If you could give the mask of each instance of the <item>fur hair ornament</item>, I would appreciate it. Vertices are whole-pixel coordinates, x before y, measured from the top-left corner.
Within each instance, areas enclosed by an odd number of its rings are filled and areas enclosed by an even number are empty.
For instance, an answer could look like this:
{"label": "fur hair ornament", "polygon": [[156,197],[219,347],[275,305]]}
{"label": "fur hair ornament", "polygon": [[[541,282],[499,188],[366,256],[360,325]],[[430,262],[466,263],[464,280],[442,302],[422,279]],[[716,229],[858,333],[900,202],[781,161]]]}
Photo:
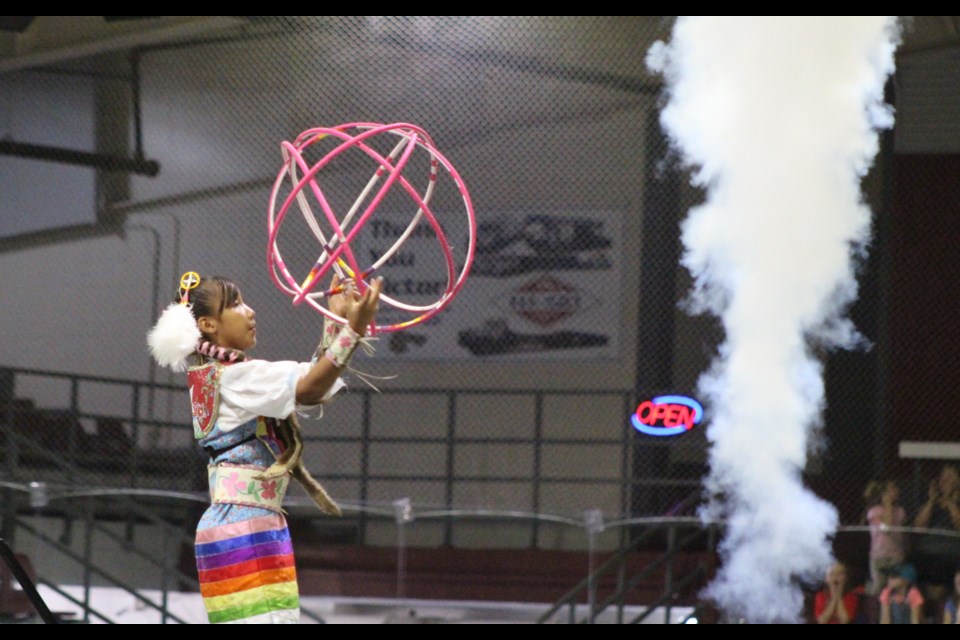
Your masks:
{"label": "fur hair ornament", "polygon": [[181,303],[172,303],[163,312],[154,326],[147,334],[147,340],[152,356],[159,365],[169,367],[175,371],[184,371],[187,367],[187,359],[194,351],[202,336],[191,311],[190,305]]}

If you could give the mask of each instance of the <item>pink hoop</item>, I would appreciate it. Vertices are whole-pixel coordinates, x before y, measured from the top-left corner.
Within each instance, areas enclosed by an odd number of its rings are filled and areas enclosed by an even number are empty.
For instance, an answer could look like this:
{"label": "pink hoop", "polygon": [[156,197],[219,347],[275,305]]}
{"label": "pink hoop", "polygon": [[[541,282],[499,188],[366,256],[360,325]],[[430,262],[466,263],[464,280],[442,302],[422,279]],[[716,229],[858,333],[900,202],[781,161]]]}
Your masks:
{"label": "pink hoop", "polygon": [[[436,150],[430,137],[422,128],[408,123],[382,124],[358,122],[330,128],[320,127],[308,129],[297,136],[293,143],[284,141],[280,145],[284,162],[273,185],[268,212],[268,240],[267,259],[270,276],[276,286],[292,298],[294,305],[306,303],[325,316],[340,322],[346,322],[317,301],[335,292],[313,290],[332,268],[342,279],[345,275],[339,263],[345,264],[362,295],[370,279],[399,249],[422,219],[426,220],[439,242],[446,273],[446,285],[438,300],[429,305],[416,305],[405,303],[381,292],[381,302],[411,314],[411,319],[387,325],[373,325],[371,333],[395,331],[411,327],[433,317],[449,304],[462,289],[474,259],[476,226],[472,203],[464,182],[450,162]],[[361,266],[350,245],[389,192],[396,184],[413,200],[417,209],[406,229],[388,250],[370,265]],[[317,174],[348,148],[357,148],[376,163],[376,169],[346,215],[339,219],[316,181]],[[305,221],[321,245],[321,252],[307,276],[299,285],[284,262],[277,245],[277,234],[293,202],[299,205]],[[453,253],[446,232],[429,205],[442,167],[453,181],[463,202],[467,218],[468,244],[462,267],[458,274]],[[429,172],[427,186],[423,194],[419,193],[403,174],[412,156],[418,149],[429,153]],[[311,166],[302,155],[310,147],[329,136],[340,142]],[[382,134],[396,135],[399,140],[388,154],[384,155],[372,148],[368,142]],[[331,232],[325,235],[310,207],[305,190],[313,195]],[[277,209],[278,194],[288,175],[292,184],[291,190]],[[357,210],[385,175],[385,180],[354,222]]]}

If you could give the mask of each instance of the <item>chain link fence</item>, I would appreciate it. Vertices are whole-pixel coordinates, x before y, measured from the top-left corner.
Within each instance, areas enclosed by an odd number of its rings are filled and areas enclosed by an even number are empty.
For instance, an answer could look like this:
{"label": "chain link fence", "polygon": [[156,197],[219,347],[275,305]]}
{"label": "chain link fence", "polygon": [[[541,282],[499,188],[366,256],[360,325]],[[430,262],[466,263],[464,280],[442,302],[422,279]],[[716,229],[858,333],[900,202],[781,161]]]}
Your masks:
{"label": "chain link fence", "polygon": [[[309,468],[346,505],[391,505],[408,498],[415,510],[441,508],[620,518],[694,514],[707,459],[702,424],[679,437],[661,439],[639,431],[630,417],[643,401],[666,393],[697,397],[697,382],[723,338],[714,318],[691,315],[680,306],[691,283],[680,265],[679,224],[701,195],[677,168],[658,123],[662,86],[644,62],[649,45],[669,38],[672,16],[246,16],[213,31],[4,74],[13,102],[41,86],[39,105],[62,100],[81,121],[98,156],[79,175],[97,219],[87,226],[2,240],[0,261],[6,273],[30,273],[36,285],[4,290],[4,420],[18,442],[6,448],[4,472],[12,482],[40,481],[204,492],[204,463],[192,439],[185,381],[151,362],[143,338],[186,270],[225,275],[239,283],[261,326],[257,358],[306,359],[317,344],[322,316],[273,282],[268,254],[269,207],[291,205],[275,244],[298,283],[321,255],[322,244],[284,178],[282,145],[308,130],[352,123],[408,123],[422,128],[446,163],[433,179],[421,146],[403,171],[410,187],[380,201],[349,246],[361,271],[372,264],[388,283],[381,325],[412,325],[379,334],[374,356],[359,356],[351,373],[347,390],[306,427]],[[877,214],[876,240],[860,275],[861,294],[850,315],[874,347],[857,352],[823,353],[828,397],[822,434],[826,446],[811,455],[806,476],[811,488],[837,506],[843,525],[862,525],[865,486],[877,477],[901,480],[905,505],[914,513],[939,462],[899,458],[899,442],[954,440],[956,427],[903,420],[888,400],[899,326],[889,320],[894,270],[911,259],[892,238],[897,192],[911,192],[910,176],[893,183],[894,141],[887,135],[864,195]],[[366,213],[361,193],[377,170],[371,156],[353,144],[315,173],[333,217]],[[424,543],[491,544],[492,531],[464,536],[444,524],[422,535]],[[496,535],[517,545],[561,546],[573,543],[499,525]],[[469,265],[469,276],[449,304],[437,305],[452,277]],[[419,195],[435,182],[429,215],[412,225]],[[369,144],[385,157],[403,137],[387,134]],[[304,192],[315,220],[330,224],[316,193]],[[52,300],[70,309],[69,318],[36,313]],[[295,178],[326,158],[318,143]],[[23,118],[24,104],[10,104],[11,119]]]}

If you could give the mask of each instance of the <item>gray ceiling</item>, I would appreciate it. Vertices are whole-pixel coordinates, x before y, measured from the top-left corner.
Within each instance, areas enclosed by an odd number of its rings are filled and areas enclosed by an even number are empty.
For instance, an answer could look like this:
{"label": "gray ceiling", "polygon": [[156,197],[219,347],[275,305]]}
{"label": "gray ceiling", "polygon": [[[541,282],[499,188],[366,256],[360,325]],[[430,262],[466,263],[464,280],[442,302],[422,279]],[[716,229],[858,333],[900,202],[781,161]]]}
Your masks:
{"label": "gray ceiling", "polygon": [[[264,17],[252,16],[0,16],[0,72],[58,63],[104,53],[129,50],[146,45],[159,45],[197,37],[216,30],[233,27],[241,28]],[[960,16],[913,16],[906,19],[903,43],[898,49],[898,56],[960,46]]]}
{"label": "gray ceiling", "polygon": [[105,53],[131,50],[144,45],[160,45],[198,37],[209,32],[235,26],[242,27],[249,19],[244,17],[214,16],[0,16],[0,72],[54,64],[94,56]]}

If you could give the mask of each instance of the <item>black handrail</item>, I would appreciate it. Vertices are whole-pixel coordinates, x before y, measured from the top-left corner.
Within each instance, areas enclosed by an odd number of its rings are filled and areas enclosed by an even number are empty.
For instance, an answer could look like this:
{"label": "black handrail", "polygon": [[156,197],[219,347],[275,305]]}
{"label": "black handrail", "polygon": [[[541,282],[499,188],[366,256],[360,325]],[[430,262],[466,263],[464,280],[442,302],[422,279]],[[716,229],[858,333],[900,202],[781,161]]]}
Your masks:
{"label": "black handrail", "polygon": [[[59,553],[85,567],[90,574],[97,574],[111,585],[133,596],[146,607],[157,611],[162,617],[163,623],[170,621],[187,625],[187,621],[170,612],[166,605],[167,589],[163,589],[163,602],[158,603],[142,594],[138,588],[125,582],[105,569],[94,565],[88,559],[74,552],[66,545],[50,537],[20,517],[15,517],[16,525]],[[173,578],[199,588],[199,584],[195,575],[185,573],[177,569],[166,567],[161,560],[151,557],[143,550],[129,543],[126,547],[128,552],[134,554],[166,572]],[[87,601],[78,600],[45,581],[41,580],[47,586],[84,609],[85,618],[91,613],[107,623],[114,622],[105,615],[94,610]],[[116,542],[122,542],[122,537],[96,522],[94,518],[86,518],[86,525],[91,534],[96,532],[107,537]],[[62,500],[60,506],[70,517],[78,517],[77,509],[70,505],[71,500]],[[302,607],[301,615],[322,624],[326,621],[319,615]],[[119,491],[93,491],[89,498],[99,493],[113,497],[118,497]],[[193,542],[192,538],[177,534],[177,540]],[[73,497],[84,495],[81,491]],[[59,499],[54,496],[53,500]]]}
{"label": "black handrail", "polygon": [[[677,544],[672,544],[664,554],[650,563],[619,588],[617,592],[595,606],[594,611],[590,612],[590,621],[608,607],[617,603],[623,594],[632,590],[661,566],[669,563],[682,551],[689,545],[702,536],[704,532],[698,528],[683,538]],[[692,579],[690,574],[665,585],[664,596],[654,604],[649,606],[646,612],[640,615],[641,620],[652,612],[659,606],[670,599],[674,591],[688,585]],[[693,574],[698,577],[706,573],[703,567],[699,566],[694,569]],[[620,562],[624,562],[625,555],[619,554]],[[667,528],[674,525],[666,525]]]}
{"label": "black handrail", "polygon": [[[539,617],[537,622],[541,624],[547,622],[562,608],[571,606],[571,622],[574,622],[573,608],[576,602],[597,578],[612,572],[622,570],[629,555],[637,550],[649,539],[657,534],[675,527],[676,523],[667,522],[647,529],[629,544],[621,548],[596,569],[591,576],[587,576],[572,588]],[[619,601],[623,594],[634,588],[644,579],[660,566],[669,562],[681,551],[698,538],[704,535],[704,531],[698,528],[683,538],[659,558],[649,564],[628,580],[618,586],[616,592],[600,603],[595,604],[589,613],[587,621],[593,620],[598,614]],[[668,596],[672,588],[687,584],[693,577],[687,576],[680,579],[679,583],[665,585],[665,592]],[[704,567],[697,567],[694,572],[698,578],[706,574]],[[659,604],[648,608],[642,617],[650,614]]]}
{"label": "black handrail", "polygon": [[34,583],[13,551],[2,537],[0,540],[0,554],[21,586],[36,611],[47,624],[58,624],[59,622],[56,616],[51,612],[38,592]]}
{"label": "black handrail", "polygon": [[136,597],[138,601],[162,614],[165,618],[169,618],[176,622],[186,624],[186,621],[169,612],[166,608],[154,602],[140,593],[136,587],[125,583],[118,577],[109,572],[89,563],[84,563],[84,559],[79,555],[74,553],[66,546],[45,535],[37,529],[21,521],[20,526],[43,542],[67,557],[86,566],[87,570],[98,575],[106,580],[111,584]]}

